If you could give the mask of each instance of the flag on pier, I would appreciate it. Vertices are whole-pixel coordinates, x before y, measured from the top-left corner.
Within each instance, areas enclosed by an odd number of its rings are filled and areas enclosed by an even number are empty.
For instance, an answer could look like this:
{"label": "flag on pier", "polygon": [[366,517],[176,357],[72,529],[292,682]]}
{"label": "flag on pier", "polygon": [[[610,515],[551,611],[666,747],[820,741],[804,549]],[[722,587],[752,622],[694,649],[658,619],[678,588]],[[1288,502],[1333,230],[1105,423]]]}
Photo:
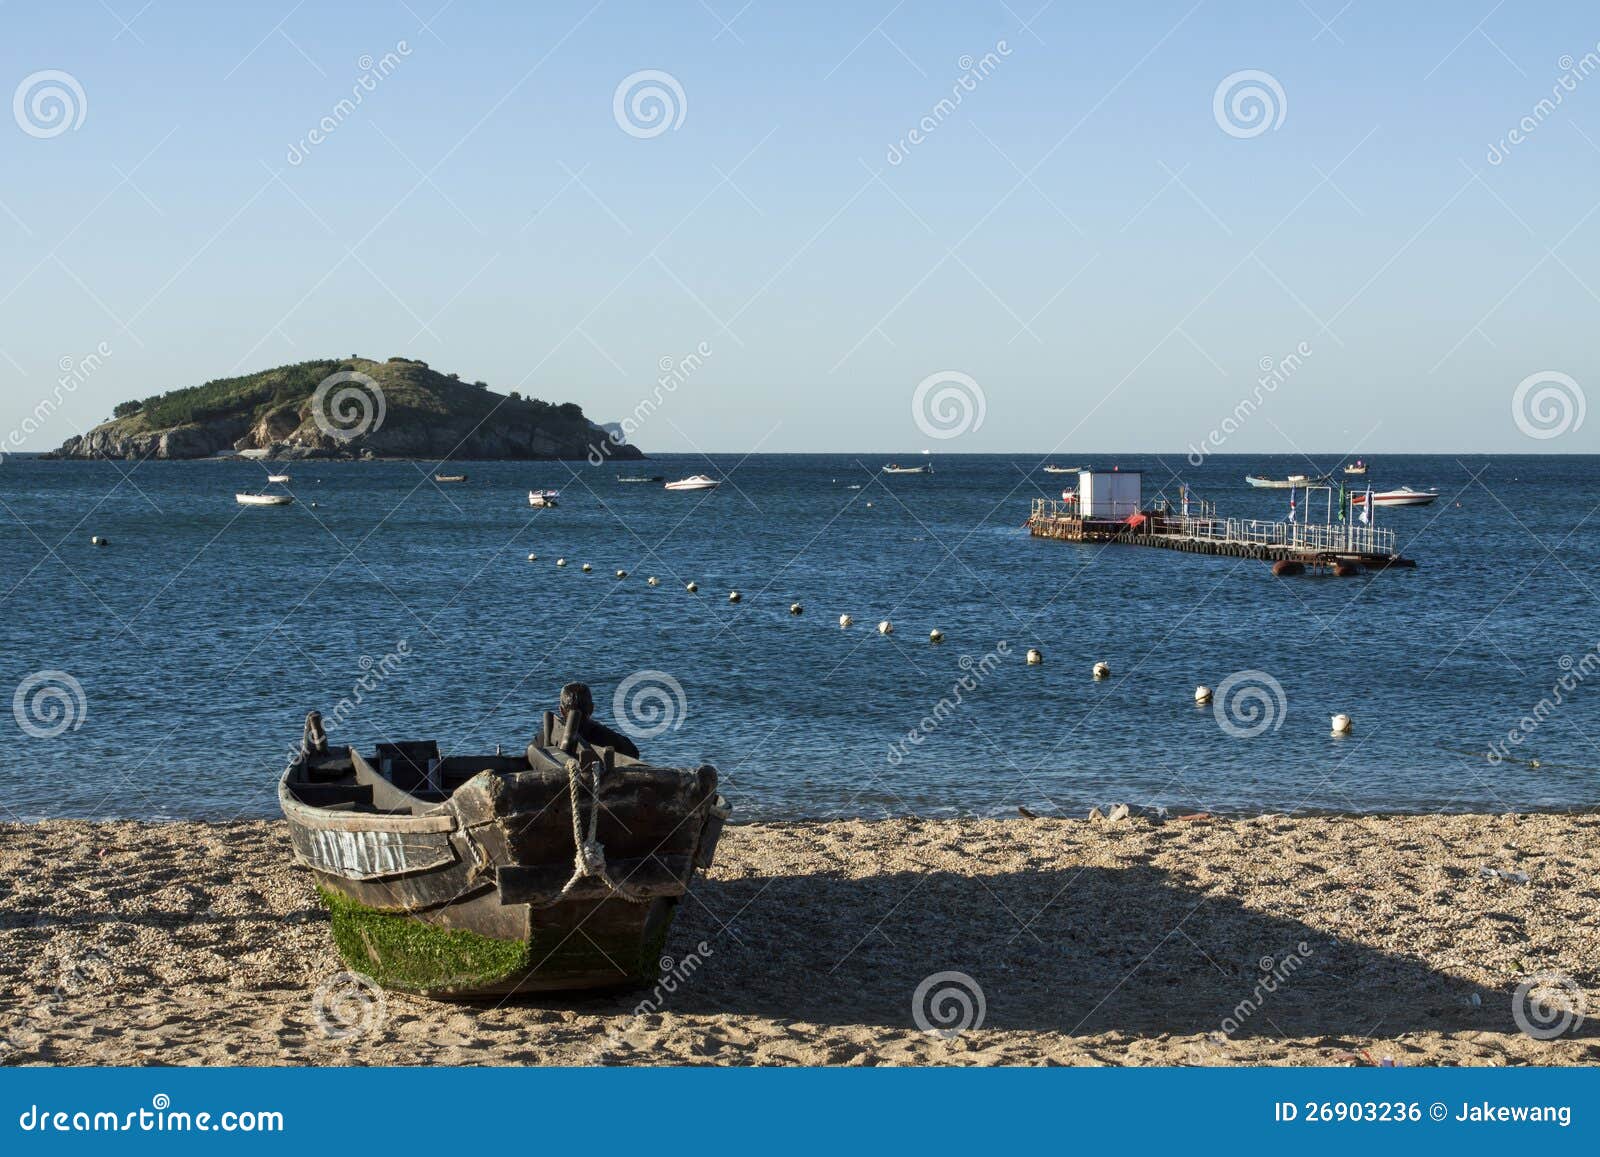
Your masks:
{"label": "flag on pier", "polygon": [[1365,525],[1370,525],[1372,519],[1373,493],[1369,483],[1365,493],[1362,510],[1360,516],[1360,521]]}
{"label": "flag on pier", "polygon": [[1296,504],[1295,491],[1291,487],[1289,512],[1287,521],[1291,524],[1296,523]]}

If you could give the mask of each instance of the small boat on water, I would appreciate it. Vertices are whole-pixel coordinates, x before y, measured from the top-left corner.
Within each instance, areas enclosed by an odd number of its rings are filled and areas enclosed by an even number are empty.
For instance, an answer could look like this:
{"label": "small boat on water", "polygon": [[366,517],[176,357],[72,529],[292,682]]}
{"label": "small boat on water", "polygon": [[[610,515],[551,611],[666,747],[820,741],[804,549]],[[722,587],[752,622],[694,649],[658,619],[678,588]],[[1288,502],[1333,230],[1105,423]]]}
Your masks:
{"label": "small boat on water", "polygon": [[530,490],[528,496],[530,506],[538,508],[554,508],[558,506],[559,490],[544,490],[538,491]]}
{"label": "small boat on water", "polygon": [[293,496],[286,494],[258,493],[236,493],[236,502],[241,505],[250,506],[287,506],[294,502]]}
{"label": "small boat on water", "polygon": [[653,475],[651,476],[618,476],[616,480],[620,483],[628,483],[635,484],[664,482],[664,476],[660,475]]}
{"label": "small boat on water", "polygon": [[298,753],[280,780],[278,795],[297,862],[309,868],[330,914],[333,940],[347,967],[390,989],[448,1000],[655,983],[674,912],[697,870],[709,869],[729,809],[713,767],[666,768],[629,756],[607,742],[627,739],[593,722],[589,688],[577,683],[562,691],[565,719],[548,712],[534,741],[518,754],[443,755],[436,741],[378,743],[371,755],[328,744],[319,713],[309,716]]}
{"label": "small boat on water", "polygon": [[1314,477],[1302,474],[1293,474],[1284,479],[1275,479],[1252,475],[1246,475],[1245,480],[1251,487],[1270,489],[1284,489],[1301,488],[1311,485],[1320,485],[1326,482],[1326,477]]}
{"label": "small boat on water", "polygon": [[437,483],[463,483],[467,481],[467,474],[435,474],[433,480]]}
{"label": "small boat on water", "polygon": [[1045,473],[1056,474],[1076,474],[1082,472],[1083,467],[1067,467],[1051,464],[1047,464],[1042,468]]}
{"label": "small boat on water", "polygon": [[1368,464],[1359,459],[1353,463],[1348,464],[1343,467],[1343,474],[1351,476],[1362,476],[1368,474]]}
{"label": "small boat on water", "polygon": [[714,479],[702,474],[671,482],[667,482],[663,488],[669,491],[694,491],[715,489],[722,484],[720,480]]}
{"label": "small boat on water", "polygon": [[[1439,496],[1439,490],[1418,490],[1407,486],[1387,491],[1374,492],[1372,496],[1373,505],[1381,507],[1416,506],[1423,506],[1434,502]],[[1353,506],[1365,506],[1367,496],[1365,492],[1352,493],[1350,500]]]}
{"label": "small boat on water", "polygon": [[897,463],[883,466],[881,471],[886,474],[933,474],[933,469],[931,463],[926,463],[916,466],[901,466]]}
{"label": "small boat on water", "polygon": [[287,474],[269,474],[267,478],[268,483],[276,483],[281,484],[291,482],[291,476]]}

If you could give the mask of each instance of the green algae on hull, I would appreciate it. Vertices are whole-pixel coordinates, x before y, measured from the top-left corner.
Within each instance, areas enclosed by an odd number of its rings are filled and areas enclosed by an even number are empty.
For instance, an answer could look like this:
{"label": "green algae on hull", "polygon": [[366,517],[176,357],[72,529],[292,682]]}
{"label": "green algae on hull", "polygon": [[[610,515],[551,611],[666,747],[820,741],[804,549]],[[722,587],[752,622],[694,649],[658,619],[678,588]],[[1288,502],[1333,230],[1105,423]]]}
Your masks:
{"label": "green algae on hull", "polygon": [[436,996],[468,999],[512,992],[651,984],[659,975],[659,959],[669,932],[675,901],[664,903],[658,920],[650,920],[642,944],[636,934],[618,934],[596,925],[579,936],[576,929],[550,928],[525,941],[492,938],[469,930],[443,928],[409,916],[376,910],[319,885],[316,891],[330,914],[334,941],[346,965],[387,989]]}
{"label": "green algae on hull", "polygon": [[381,912],[319,886],[317,892],[330,913],[334,941],[345,963],[386,988],[420,992],[488,989],[528,969],[532,960],[530,944],[520,940],[499,940],[466,930],[440,928],[408,916]]}

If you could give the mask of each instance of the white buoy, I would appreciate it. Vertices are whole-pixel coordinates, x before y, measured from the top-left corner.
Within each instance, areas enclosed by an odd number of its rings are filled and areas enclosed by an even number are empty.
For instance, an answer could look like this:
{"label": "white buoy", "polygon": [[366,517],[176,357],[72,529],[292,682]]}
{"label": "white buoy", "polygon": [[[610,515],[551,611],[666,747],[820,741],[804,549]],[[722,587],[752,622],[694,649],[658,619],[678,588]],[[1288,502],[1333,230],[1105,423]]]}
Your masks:
{"label": "white buoy", "polygon": [[556,567],[564,567],[567,565],[567,561],[564,557],[556,559]]}
{"label": "white buoy", "polygon": [[1025,660],[1028,665],[1040,665],[1043,661],[1043,656],[1041,651],[1035,648],[1031,648],[1027,651]]}
{"label": "white buoy", "polygon": [[848,614],[843,614],[838,618],[840,628],[849,628],[854,622],[853,618]]}
{"label": "white buoy", "polygon": [[1331,717],[1331,731],[1333,735],[1343,735],[1351,733],[1353,726],[1353,722],[1350,716],[1339,712]]}
{"label": "white buoy", "polygon": [[802,604],[798,602],[794,602],[789,608],[791,615],[798,615],[802,614],[804,609]]}
{"label": "white buoy", "polygon": [[659,585],[659,581],[657,577],[652,575],[647,578],[647,586],[655,587]]}
{"label": "white buoy", "polygon": [[618,579],[625,579],[628,573],[626,570],[618,569],[615,573],[615,577]]}
{"label": "white buoy", "polygon": [[1211,701],[1213,693],[1211,688],[1203,685],[1195,687],[1194,697],[1196,704],[1203,704]]}
{"label": "white buoy", "polygon": [[731,590],[728,596],[728,601],[731,603],[739,603],[742,596],[738,590]]}
{"label": "white buoy", "polygon": [[537,553],[530,553],[527,557],[529,561],[537,561],[538,557]]}
{"label": "white buoy", "polygon": [[888,620],[881,620],[877,627],[878,632],[883,635],[888,635],[892,633],[894,629],[892,623]]}
{"label": "white buoy", "polygon": [[1111,672],[1109,667],[1104,661],[1095,663],[1093,670],[1093,678],[1097,680],[1103,680],[1110,677]]}
{"label": "white buoy", "polygon": [[931,643],[937,644],[944,641],[945,635],[941,630],[935,628],[930,631],[929,639]]}
{"label": "white buoy", "polygon": [[694,593],[698,591],[697,583],[691,581],[686,584],[685,590],[690,593]]}
{"label": "white buoy", "polygon": [[103,547],[109,545],[108,540],[101,536],[96,535],[91,538],[91,544],[97,547]]}
{"label": "white buoy", "polygon": [[592,571],[592,566],[588,563],[583,563],[581,569],[582,571],[587,573]]}

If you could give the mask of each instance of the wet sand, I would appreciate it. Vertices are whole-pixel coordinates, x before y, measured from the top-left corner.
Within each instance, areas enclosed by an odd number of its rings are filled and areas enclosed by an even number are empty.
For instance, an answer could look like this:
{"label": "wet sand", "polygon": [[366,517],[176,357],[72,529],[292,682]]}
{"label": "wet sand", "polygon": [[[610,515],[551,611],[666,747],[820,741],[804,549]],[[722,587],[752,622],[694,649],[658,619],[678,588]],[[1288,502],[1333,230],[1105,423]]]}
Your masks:
{"label": "wet sand", "polygon": [[[373,991],[343,975],[308,873],[291,866],[285,827],[277,822],[147,824],[63,822],[0,826],[0,1057],[8,1064],[1371,1064],[1600,1064],[1600,817],[1539,815],[1093,822],[1061,819],[844,821],[731,827],[711,873],[682,904],[668,947],[671,980],[660,989],[463,1007]],[[1521,1005],[1535,1031],[1569,1021],[1569,1032],[1548,1041],[1522,1031],[1514,1014],[1517,987],[1537,974],[1548,976]]]}

